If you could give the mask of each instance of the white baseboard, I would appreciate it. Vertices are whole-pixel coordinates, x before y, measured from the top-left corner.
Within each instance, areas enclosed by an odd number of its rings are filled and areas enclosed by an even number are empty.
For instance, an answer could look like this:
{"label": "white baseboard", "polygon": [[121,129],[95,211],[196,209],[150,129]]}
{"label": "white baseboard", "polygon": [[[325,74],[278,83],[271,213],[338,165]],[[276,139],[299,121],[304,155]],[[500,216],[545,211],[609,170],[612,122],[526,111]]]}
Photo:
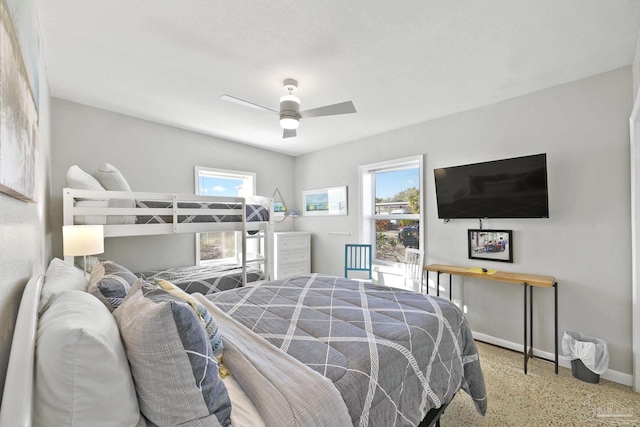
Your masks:
{"label": "white baseboard", "polygon": [[[523,345],[481,333],[471,331],[474,339],[508,349],[523,353]],[[609,369],[599,377],[628,386],[633,386],[633,375],[620,372]],[[533,355],[540,358],[553,361],[556,358],[554,353],[547,352],[534,348],[533,351]],[[559,354],[559,366],[571,369],[571,363],[569,359]],[[561,352],[561,346],[559,350]]]}

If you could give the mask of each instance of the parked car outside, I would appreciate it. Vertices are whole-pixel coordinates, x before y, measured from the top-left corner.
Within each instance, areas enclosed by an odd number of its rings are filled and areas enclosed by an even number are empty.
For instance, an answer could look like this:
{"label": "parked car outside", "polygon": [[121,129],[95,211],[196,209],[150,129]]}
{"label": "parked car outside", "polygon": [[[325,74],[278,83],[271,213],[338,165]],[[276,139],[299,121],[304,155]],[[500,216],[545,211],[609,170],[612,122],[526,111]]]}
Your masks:
{"label": "parked car outside", "polygon": [[400,243],[404,245],[404,247],[415,248],[419,248],[419,226],[408,226],[401,229],[398,233],[398,239]]}

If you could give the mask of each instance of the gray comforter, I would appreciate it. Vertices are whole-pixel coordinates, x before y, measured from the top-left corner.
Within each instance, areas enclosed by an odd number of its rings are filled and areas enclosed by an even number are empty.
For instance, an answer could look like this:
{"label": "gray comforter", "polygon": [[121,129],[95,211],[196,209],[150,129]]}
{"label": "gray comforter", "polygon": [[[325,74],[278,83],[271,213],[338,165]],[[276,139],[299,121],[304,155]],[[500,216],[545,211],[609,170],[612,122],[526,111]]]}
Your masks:
{"label": "gray comforter", "polygon": [[[188,293],[196,293],[207,294],[231,289],[242,286],[243,282],[242,273],[242,267],[237,264],[215,264],[213,265],[180,267],[163,270],[151,271],[136,273],[136,275],[152,283],[157,279],[163,279],[168,281],[182,289]],[[247,282],[252,282],[263,279],[263,271],[258,269],[247,266],[246,270]]]}
{"label": "gray comforter", "polygon": [[[469,329],[459,309],[447,300],[400,289],[383,287],[340,278],[312,274],[211,294],[205,297],[235,320],[279,349],[330,380],[341,395],[354,426],[417,426],[428,411],[450,401],[460,387],[471,395],[479,412],[484,415],[486,408],[486,395],[478,354]],[[310,386],[308,393],[313,397],[314,391]]]}

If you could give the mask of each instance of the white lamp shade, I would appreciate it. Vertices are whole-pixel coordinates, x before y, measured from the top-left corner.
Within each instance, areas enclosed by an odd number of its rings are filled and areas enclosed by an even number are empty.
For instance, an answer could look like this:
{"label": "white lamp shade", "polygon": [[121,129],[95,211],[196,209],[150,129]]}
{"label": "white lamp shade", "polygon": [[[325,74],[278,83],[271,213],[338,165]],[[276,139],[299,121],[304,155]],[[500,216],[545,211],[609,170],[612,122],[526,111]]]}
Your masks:
{"label": "white lamp shade", "polygon": [[63,252],[64,256],[80,256],[100,254],[104,252],[104,229],[102,225],[74,225],[72,226],[63,226]]}

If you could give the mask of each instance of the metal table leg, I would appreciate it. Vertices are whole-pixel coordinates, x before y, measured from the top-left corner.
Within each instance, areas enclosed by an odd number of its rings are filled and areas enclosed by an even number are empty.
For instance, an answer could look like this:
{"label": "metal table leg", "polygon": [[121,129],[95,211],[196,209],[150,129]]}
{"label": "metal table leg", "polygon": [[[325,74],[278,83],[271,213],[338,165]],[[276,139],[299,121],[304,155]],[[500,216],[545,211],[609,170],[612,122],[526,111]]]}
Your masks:
{"label": "metal table leg", "polygon": [[524,287],[524,352],[523,350],[524,356],[524,370],[525,376],[527,373],[528,355],[527,346],[528,342],[527,325],[527,290],[528,286],[525,282]]}
{"label": "metal table leg", "polygon": [[558,294],[558,285],[555,281],[553,285],[554,289],[554,306],[555,340],[555,374],[558,374],[559,359],[558,352]]}
{"label": "metal table leg", "polygon": [[533,286],[529,286],[529,348],[528,353],[530,359],[533,355]]}

